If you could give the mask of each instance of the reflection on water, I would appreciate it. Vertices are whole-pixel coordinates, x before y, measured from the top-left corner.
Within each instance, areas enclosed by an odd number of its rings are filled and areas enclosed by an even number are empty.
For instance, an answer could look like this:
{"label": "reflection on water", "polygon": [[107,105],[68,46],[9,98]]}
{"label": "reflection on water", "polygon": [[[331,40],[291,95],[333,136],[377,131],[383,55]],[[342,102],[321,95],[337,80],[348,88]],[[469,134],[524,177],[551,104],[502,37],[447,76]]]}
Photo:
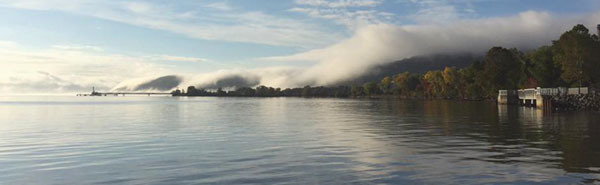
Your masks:
{"label": "reflection on water", "polygon": [[549,184],[600,183],[600,125],[597,121],[600,115],[591,112],[549,113],[533,108],[502,106],[487,102],[371,100],[335,99],[262,98],[89,97],[0,97],[0,184],[198,184],[246,184],[290,184],[336,184],[340,183],[361,184],[504,184]]}

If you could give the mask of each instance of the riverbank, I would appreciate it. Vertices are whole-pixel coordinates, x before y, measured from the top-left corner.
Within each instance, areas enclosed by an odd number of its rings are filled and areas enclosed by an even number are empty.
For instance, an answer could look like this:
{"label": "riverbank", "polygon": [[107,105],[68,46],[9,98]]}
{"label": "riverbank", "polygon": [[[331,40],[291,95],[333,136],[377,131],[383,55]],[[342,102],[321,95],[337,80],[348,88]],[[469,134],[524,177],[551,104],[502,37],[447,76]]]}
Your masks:
{"label": "riverbank", "polygon": [[[235,94],[231,94],[227,92],[222,93],[209,93],[189,95],[183,93],[177,94],[173,94],[173,96],[195,97],[259,97],[257,98],[282,97],[307,98],[330,98],[353,99],[385,99],[393,101],[398,100],[439,100],[454,101],[477,102],[477,101],[484,102],[492,102],[497,103],[497,99],[491,98],[459,98],[437,97],[410,96],[392,95],[351,96],[349,95],[341,96],[322,94],[318,96],[310,96],[278,94],[267,96],[243,95]],[[551,98],[552,106],[552,111],[600,111],[600,95],[596,94],[580,94],[578,95],[570,95],[556,96]]]}
{"label": "riverbank", "polygon": [[600,111],[600,95],[596,94],[580,94],[576,95],[570,95],[556,96],[551,99],[555,111],[556,110],[566,110],[568,111],[585,110]]}

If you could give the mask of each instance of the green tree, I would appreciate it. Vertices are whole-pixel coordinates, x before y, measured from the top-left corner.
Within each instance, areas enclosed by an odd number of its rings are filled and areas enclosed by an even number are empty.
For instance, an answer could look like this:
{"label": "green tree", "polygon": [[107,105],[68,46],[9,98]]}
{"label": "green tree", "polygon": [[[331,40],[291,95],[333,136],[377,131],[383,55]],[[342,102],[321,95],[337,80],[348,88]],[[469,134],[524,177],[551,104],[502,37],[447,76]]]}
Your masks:
{"label": "green tree", "polygon": [[476,61],[468,67],[463,69],[459,70],[459,77],[460,75],[459,82],[460,86],[459,91],[460,97],[467,99],[478,99],[482,98],[484,93],[482,84],[485,83],[485,79],[483,71],[484,69],[484,63],[480,61]]}
{"label": "green tree", "polygon": [[261,85],[255,88],[256,89],[255,92],[255,96],[262,97],[270,96],[269,95],[269,88],[263,85]]}
{"label": "green tree", "polygon": [[553,60],[560,65],[562,70],[561,77],[567,84],[573,86],[594,84],[600,82],[600,75],[596,75],[600,69],[600,49],[599,42],[594,39],[585,26],[580,24],[575,26],[571,30],[564,33],[560,36],[559,40],[553,42],[552,50],[553,54]]}
{"label": "green tree", "polygon": [[225,96],[228,94],[226,92],[222,90],[223,89],[219,87],[216,92],[217,96]]}
{"label": "green tree", "polygon": [[362,96],[364,95],[364,91],[365,91],[362,86],[352,85],[350,91],[351,96]]}
{"label": "green tree", "polygon": [[405,73],[401,73],[394,76],[393,81],[394,86],[393,86],[392,90],[395,94],[403,96],[415,96],[416,92],[417,91],[420,84],[421,78],[421,76],[416,74],[412,74],[408,72],[403,72]]}
{"label": "green tree", "polygon": [[446,67],[442,73],[444,84],[442,87],[442,94],[447,97],[452,98],[454,98],[458,96],[458,92],[459,80],[459,74],[457,70],[453,67]]}
{"label": "green tree", "polygon": [[305,86],[302,91],[302,96],[305,97],[310,97],[311,95],[311,87],[309,86]]}
{"label": "green tree", "polygon": [[391,94],[392,92],[392,79],[389,77],[387,76],[383,78],[379,84],[380,89],[383,94]]}
{"label": "green tree", "polygon": [[393,90],[395,94],[402,95],[408,95],[409,93],[408,84],[408,80],[410,76],[410,73],[408,72],[403,72],[405,73],[401,73],[394,76],[393,81],[394,86]]}
{"label": "green tree", "polygon": [[531,67],[528,69],[531,75],[537,82],[539,87],[556,87],[561,85],[561,81],[560,77],[561,73],[561,68],[555,63],[553,59],[553,55],[551,47],[547,46],[543,46],[532,52],[528,56],[531,62]]}
{"label": "green tree", "polygon": [[421,85],[422,75],[416,74],[413,74],[409,75],[407,82],[406,80],[406,85],[405,87],[407,91],[409,96],[415,96],[423,89],[420,89]]}
{"label": "green tree", "polygon": [[537,84],[535,79],[531,78],[530,72],[526,69],[531,68],[532,65],[529,59],[526,55],[526,54],[520,51],[516,48],[512,48],[508,50],[510,50],[516,58],[519,63],[521,63],[520,67],[519,69],[521,74],[519,75],[518,88],[532,88],[537,87]]}
{"label": "green tree", "polygon": [[500,47],[492,47],[487,53],[485,59],[485,65],[484,70],[485,78],[486,82],[484,87],[487,91],[486,93],[488,97],[495,97],[499,89],[516,89],[518,88],[522,78],[522,64],[513,51]]}
{"label": "green tree", "polygon": [[438,70],[434,70],[436,71],[429,71],[424,75],[424,79],[427,83],[428,85],[426,89],[425,90],[427,95],[433,97],[438,97],[442,96],[442,93],[444,84],[444,80],[442,72]]}
{"label": "green tree", "polygon": [[366,96],[376,95],[380,94],[380,91],[377,83],[375,82],[368,82],[363,85],[364,91]]}
{"label": "green tree", "polygon": [[197,94],[195,86],[188,86],[187,91],[187,95],[195,95]]}

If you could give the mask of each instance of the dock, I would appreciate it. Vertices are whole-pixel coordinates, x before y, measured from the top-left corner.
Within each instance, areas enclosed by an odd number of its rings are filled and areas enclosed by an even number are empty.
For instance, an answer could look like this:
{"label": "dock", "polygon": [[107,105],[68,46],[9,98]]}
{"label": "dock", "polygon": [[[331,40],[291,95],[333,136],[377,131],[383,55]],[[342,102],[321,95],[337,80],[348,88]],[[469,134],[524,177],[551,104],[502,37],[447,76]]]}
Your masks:
{"label": "dock", "polygon": [[499,90],[497,100],[498,104],[517,105],[534,107],[551,110],[553,107],[555,97],[574,95],[584,95],[596,93],[596,90],[587,87],[571,88],[562,87],[554,88],[542,88],[539,87],[535,88],[524,89],[514,90]]}

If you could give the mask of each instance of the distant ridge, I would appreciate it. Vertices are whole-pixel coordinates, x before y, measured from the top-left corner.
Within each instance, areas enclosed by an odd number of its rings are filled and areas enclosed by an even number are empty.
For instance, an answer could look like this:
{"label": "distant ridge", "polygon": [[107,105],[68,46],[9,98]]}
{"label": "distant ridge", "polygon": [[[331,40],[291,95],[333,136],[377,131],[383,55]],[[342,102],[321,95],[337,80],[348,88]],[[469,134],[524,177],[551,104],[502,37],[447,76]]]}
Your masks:
{"label": "distant ridge", "polygon": [[367,82],[378,81],[387,76],[393,76],[397,74],[405,72],[416,73],[425,73],[432,70],[442,70],[446,67],[454,67],[461,68],[469,66],[477,60],[483,60],[482,56],[466,53],[461,54],[441,54],[426,56],[417,56],[373,67],[369,72],[357,78],[352,79],[336,83],[336,85],[362,84]]}
{"label": "distant ridge", "polygon": [[[386,76],[393,76],[403,72],[418,73],[425,73],[432,70],[442,70],[446,67],[452,67],[463,68],[468,66],[477,60],[481,60],[482,56],[462,53],[464,54],[440,54],[434,55],[413,57],[384,64],[365,69],[367,71],[363,75],[350,79],[327,85],[325,86],[333,87],[343,85],[352,85],[357,84],[361,85],[367,82],[378,82]],[[139,84],[130,88],[126,86],[115,88],[112,91],[168,91],[178,87],[181,88],[187,88],[182,86],[183,78],[176,75],[166,75]],[[231,75],[216,80],[215,84],[210,84],[197,88],[206,89],[213,89],[233,87],[253,87],[261,84],[258,79],[248,78],[238,75]]]}

